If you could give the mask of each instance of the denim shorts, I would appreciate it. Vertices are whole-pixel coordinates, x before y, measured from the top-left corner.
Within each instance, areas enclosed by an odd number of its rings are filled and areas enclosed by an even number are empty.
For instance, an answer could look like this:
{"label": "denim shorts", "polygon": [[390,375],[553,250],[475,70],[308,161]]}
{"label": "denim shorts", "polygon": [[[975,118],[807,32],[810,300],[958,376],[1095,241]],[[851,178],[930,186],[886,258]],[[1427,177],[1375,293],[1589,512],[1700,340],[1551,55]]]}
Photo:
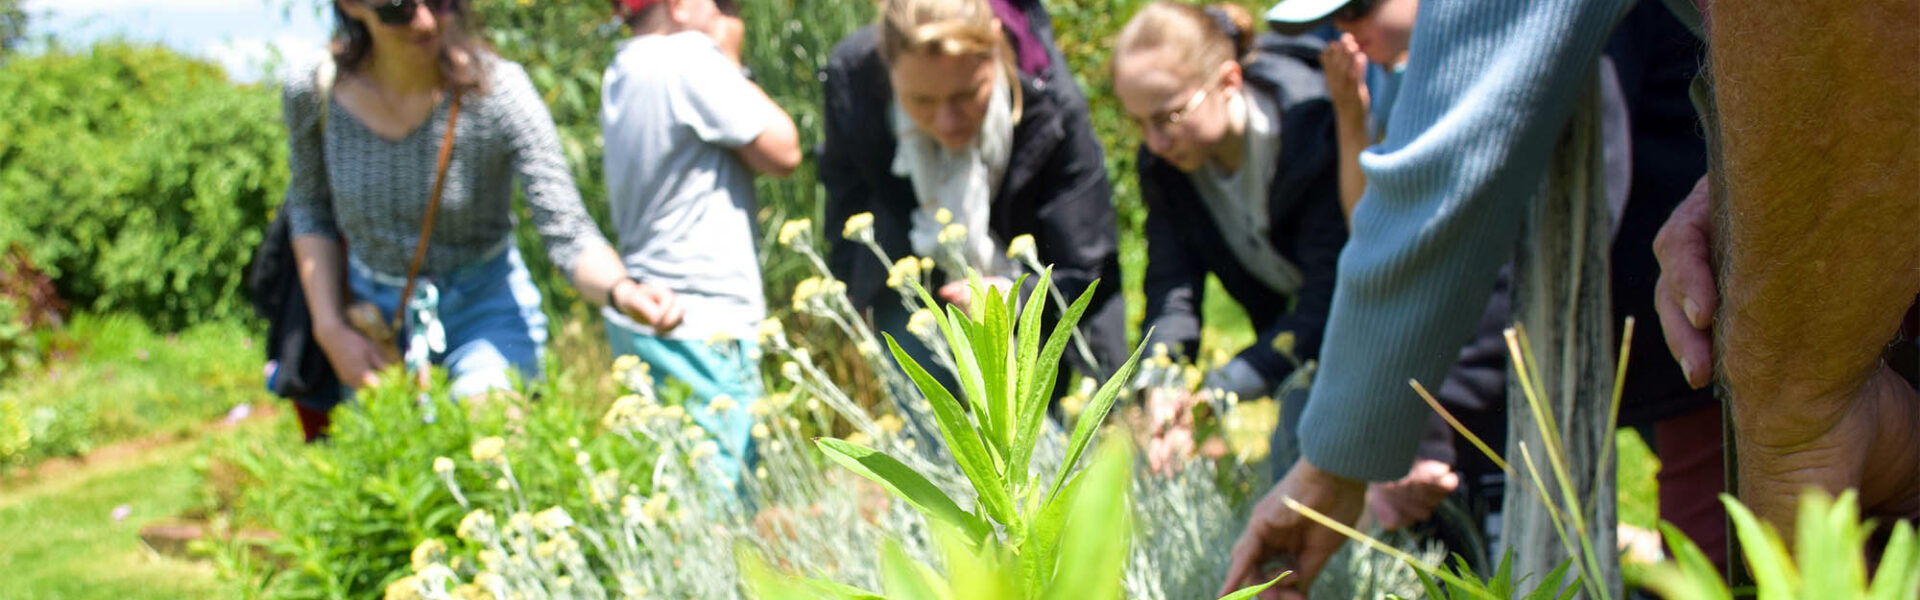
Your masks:
{"label": "denim shorts", "polygon": [[[541,357],[547,337],[547,319],[541,308],[541,297],[516,247],[509,244],[494,257],[442,274],[420,276],[420,281],[433,283],[439,291],[439,318],[446,332],[446,350],[430,355],[431,362],[446,367],[455,398],[467,397],[493,390],[514,390],[514,373],[527,382],[540,377]],[[349,283],[356,301],[372,301],[390,321],[406,279],[378,273],[354,259],[349,270]]]}

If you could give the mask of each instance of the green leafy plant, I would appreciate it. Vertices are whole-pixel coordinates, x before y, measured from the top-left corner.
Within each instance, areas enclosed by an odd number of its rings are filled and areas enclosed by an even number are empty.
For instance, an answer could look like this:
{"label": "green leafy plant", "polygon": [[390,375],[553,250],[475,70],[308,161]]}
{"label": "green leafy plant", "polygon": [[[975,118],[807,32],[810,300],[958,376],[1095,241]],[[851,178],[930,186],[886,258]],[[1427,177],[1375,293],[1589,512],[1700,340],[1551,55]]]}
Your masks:
{"label": "green leafy plant", "polygon": [[[1920,547],[1913,524],[1903,521],[1894,523],[1878,568],[1868,580],[1868,559],[1874,522],[1860,519],[1856,492],[1848,489],[1836,499],[1820,491],[1810,491],[1801,498],[1794,543],[1790,550],[1774,527],[1759,520],[1734,497],[1721,495],[1761,600],[1796,598],[1859,598],[1877,600],[1913,600],[1920,597]],[[1627,575],[1670,600],[1731,600],[1735,596],[1703,551],[1669,522],[1660,526],[1674,560],[1645,566]]]}
{"label": "green leafy plant", "polygon": [[[887,592],[899,598],[985,597],[1002,598],[1111,597],[1118,594],[1131,535],[1125,499],[1130,459],[1123,442],[1108,443],[1107,457],[1085,471],[1074,470],[1116,398],[1126,386],[1139,359],[1139,349],[1089,401],[1066,445],[1065,457],[1051,481],[1035,473],[1031,461],[1045,422],[1055,371],[1092,294],[1084,294],[1069,307],[1042,346],[1041,314],[1048,301],[1049,272],[1042,271],[1023,306],[1016,294],[1004,294],[972,275],[969,282],[974,302],[969,312],[952,305],[932,314],[947,345],[966,404],[938,382],[889,335],[887,341],[892,354],[930,403],[939,432],[976,495],[976,509],[969,511],[904,462],[864,446],[832,438],[815,441],[830,460],[877,483],[918,510],[947,533],[941,543],[952,575],[948,579],[890,547],[882,559]],[[832,585],[794,586],[764,584],[757,588],[769,597],[781,597],[774,590],[803,590],[831,597],[866,597],[872,595]],[[916,279],[914,287],[926,306],[938,306]]]}

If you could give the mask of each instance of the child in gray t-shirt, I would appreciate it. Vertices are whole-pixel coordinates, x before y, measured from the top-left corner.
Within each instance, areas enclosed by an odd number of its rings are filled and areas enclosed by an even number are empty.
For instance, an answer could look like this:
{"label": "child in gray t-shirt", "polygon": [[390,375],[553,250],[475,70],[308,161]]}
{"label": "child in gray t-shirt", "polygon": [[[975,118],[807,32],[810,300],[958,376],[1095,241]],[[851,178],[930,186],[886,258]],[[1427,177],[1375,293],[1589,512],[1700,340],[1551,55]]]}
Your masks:
{"label": "child in gray t-shirt", "polygon": [[614,356],[638,356],[656,377],[681,380],[693,390],[685,408],[719,443],[721,468],[737,479],[752,460],[750,405],[763,395],[756,363],[755,330],[767,314],[755,246],[754,174],[787,175],[801,159],[795,124],[742,70],[738,62],[739,20],[714,0],[616,0],[616,8],[636,36],[622,43],[603,80],[601,122],[605,144],[605,174],[619,250],[633,284],[615,286],[614,294],[643,294],[642,305],[654,308],[634,319],[615,311],[604,311]]}

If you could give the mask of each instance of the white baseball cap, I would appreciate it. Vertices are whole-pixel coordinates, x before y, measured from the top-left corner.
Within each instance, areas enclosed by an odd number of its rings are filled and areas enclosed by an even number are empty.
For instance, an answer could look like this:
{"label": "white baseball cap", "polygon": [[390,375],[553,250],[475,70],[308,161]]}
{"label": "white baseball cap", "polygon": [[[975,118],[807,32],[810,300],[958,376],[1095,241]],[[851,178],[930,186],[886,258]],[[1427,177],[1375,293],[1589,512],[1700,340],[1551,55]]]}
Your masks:
{"label": "white baseball cap", "polygon": [[1356,0],[1282,0],[1265,14],[1271,28],[1283,34],[1296,35],[1308,32],[1325,22],[1338,10]]}

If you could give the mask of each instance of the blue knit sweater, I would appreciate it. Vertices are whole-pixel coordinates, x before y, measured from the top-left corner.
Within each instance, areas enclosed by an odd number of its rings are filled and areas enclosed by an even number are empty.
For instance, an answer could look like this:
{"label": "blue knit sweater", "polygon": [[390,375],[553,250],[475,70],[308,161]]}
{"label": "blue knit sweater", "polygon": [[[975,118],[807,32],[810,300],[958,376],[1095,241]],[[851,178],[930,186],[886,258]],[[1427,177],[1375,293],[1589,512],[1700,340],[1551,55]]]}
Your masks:
{"label": "blue knit sweater", "polygon": [[1629,0],[1451,0],[1421,3],[1404,76],[1385,139],[1360,157],[1369,185],[1353,216],[1351,237],[1340,258],[1336,290],[1321,357],[1322,365],[1299,429],[1306,458],[1319,468],[1347,477],[1379,481],[1403,477],[1413,460],[1429,410],[1406,383],[1411,378],[1436,388],[1473,330],[1500,267],[1510,256],[1527,209],[1578,95],[1587,89],[1608,33],[1631,5]]}

